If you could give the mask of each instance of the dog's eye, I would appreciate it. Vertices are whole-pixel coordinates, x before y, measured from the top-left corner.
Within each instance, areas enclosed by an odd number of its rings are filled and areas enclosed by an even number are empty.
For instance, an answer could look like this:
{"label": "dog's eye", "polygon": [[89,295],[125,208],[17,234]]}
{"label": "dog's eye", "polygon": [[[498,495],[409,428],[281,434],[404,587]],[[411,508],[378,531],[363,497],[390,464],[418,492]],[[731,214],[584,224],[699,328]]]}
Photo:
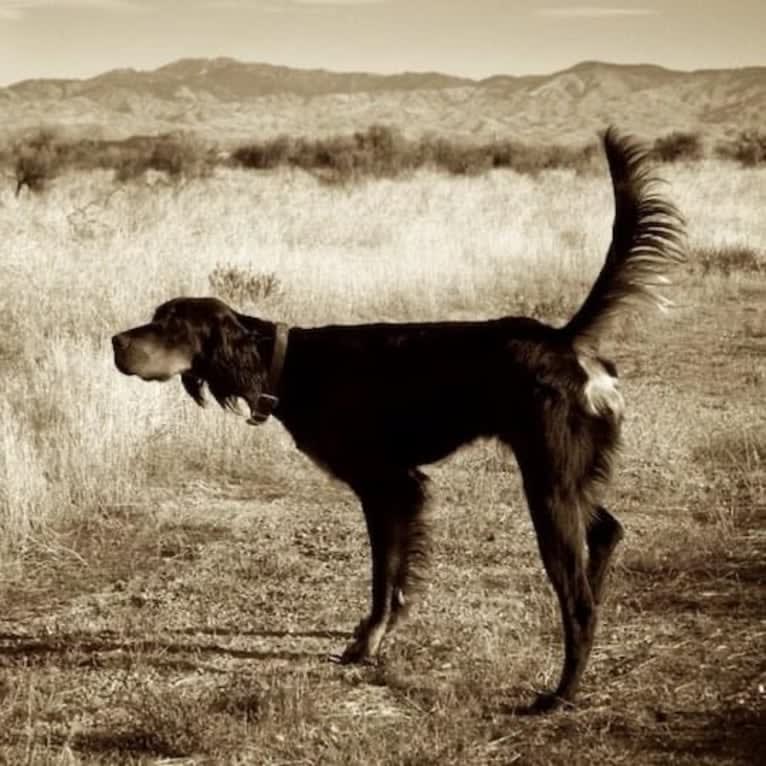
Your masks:
{"label": "dog's eye", "polygon": [[187,338],[190,334],[191,328],[187,323],[176,318],[169,319],[171,320],[166,321],[164,326],[165,332],[168,336],[176,338]]}

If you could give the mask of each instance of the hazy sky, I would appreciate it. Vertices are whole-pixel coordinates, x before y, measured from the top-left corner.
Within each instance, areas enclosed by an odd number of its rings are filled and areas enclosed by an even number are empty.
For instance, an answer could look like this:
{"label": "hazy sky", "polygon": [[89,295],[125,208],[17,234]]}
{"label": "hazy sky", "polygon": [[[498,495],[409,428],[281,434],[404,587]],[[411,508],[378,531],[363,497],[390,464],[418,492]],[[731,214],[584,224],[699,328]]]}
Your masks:
{"label": "hazy sky", "polygon": [[545,0],[536,3],[529,0],[0,0],[0,85],[31,77],[84,77],[122,66],[148,70],[182,57],[228,56],[245,60],[304,67],[385,72],[434,70],[475,77],[497,74],[549,73],[589,58],[624,63],[654,63],[682,69],[766,64],[766,0]]}

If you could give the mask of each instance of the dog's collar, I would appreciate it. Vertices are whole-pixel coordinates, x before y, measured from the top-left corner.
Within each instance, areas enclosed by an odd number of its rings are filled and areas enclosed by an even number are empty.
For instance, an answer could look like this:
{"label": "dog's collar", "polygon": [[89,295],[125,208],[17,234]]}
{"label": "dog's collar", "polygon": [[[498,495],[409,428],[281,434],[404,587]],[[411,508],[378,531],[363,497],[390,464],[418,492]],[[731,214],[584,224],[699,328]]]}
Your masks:
{"label": "dog's collar", "polygon": [[289,329],[288,325],[283,323],[276,323],[273,349],[269,372],[262,391],[251,406],[251,414],[246,423],[252,425],[264,424],[279,404],[279,400],[276,394],[285,360],[287,348]]}

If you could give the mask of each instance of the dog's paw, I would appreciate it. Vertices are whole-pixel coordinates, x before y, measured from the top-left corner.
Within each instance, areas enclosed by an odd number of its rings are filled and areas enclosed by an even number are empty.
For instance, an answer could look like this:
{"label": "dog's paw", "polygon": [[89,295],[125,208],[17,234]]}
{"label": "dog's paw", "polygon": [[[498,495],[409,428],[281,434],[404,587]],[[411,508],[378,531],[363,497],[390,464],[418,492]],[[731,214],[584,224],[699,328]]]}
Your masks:
{"label": "dog's paw", "polygon": [[376,663],[376,658],[370,652],[366,635],[362,635],[356,637],[346,648],[340,656],[338,660],[340,664],[355,664],[372,665]]}
{"label": "dog's paw", "polygon": [[570,710],[574,708],[574,704],[559,696],[552,692],[543,692],[538,695],[532,704],[512,707],[507,710],[514,715],[523,716],[539,715],[549,713],[558,710]]}

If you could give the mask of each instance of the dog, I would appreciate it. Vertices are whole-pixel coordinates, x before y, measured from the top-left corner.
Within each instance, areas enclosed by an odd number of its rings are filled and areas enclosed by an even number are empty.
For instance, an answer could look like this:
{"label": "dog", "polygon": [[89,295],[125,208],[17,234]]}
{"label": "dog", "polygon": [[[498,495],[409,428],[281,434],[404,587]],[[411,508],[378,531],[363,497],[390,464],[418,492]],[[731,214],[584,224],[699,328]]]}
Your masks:
{"label": "dog", "polygon": [[164,381],[179,375],[186,392],[199,404],[205,403],[205,386],[224,409],[244,400],[256,425],[273,415],[292,436],[298,449],[353,490],[360,501],[368,530],[372,564],[371,607],[340,658],[345,663],[372,661],[386,635],[407,611],[428,554],[427,479],[420,467],[440,460],[478,437],[494,437],[510,447],[518,463],[544,566],[559,600],[564,637],[564,662],[557,688],[540,695],[530,708],[542,712],[573,701],[590,653],[608,565],[623,534],[622,525],[602,504],[619,446],[623,404],[614,363],[599,355],[599,343],[613,322],[636,303],[667,304],[657,288],[667,283],[666,271],[684,259],[684,220],[675,205],[662,194],[642,144],[609,128],[602,137],[616,203],[612,239],[602,268],[581,307],[563,327],[553,327],[531,318],[509,316],[488,321],[338,325],[310,328],[292,327],[243,314],[214,298],[175,298],[158,307],[150,322],[112,337],[116,368],[147,381]]}

